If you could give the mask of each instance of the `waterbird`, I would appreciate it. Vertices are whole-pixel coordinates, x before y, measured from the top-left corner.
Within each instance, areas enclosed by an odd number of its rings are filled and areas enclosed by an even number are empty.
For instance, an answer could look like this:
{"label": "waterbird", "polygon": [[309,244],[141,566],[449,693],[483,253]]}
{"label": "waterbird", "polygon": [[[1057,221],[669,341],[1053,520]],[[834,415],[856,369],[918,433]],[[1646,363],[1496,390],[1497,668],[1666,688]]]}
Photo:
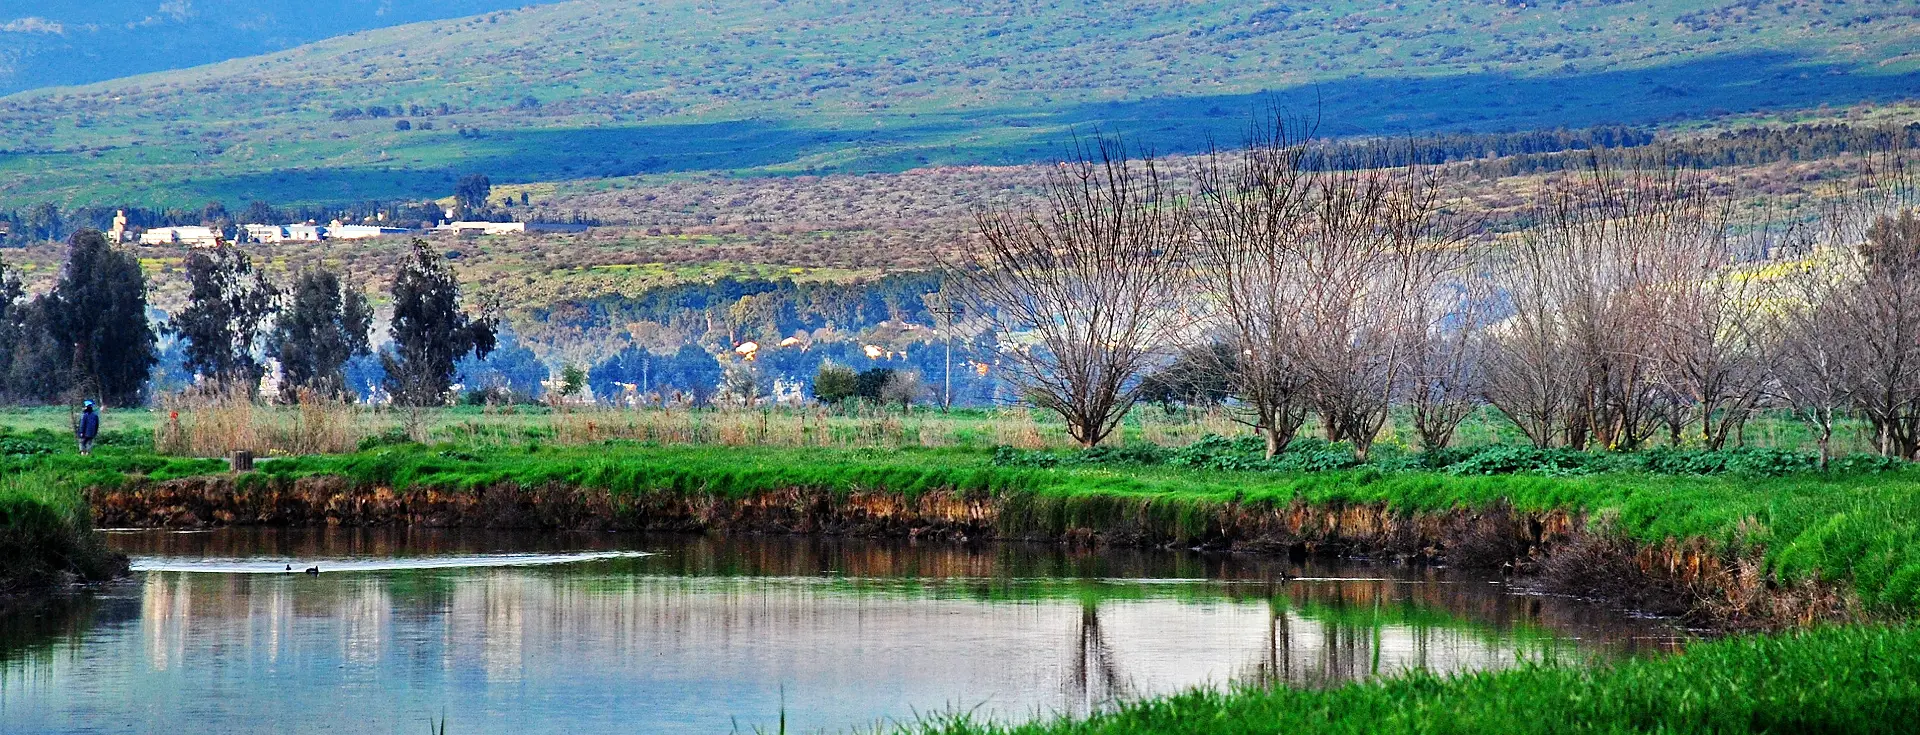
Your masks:
{"label": "waterbird", "polygon": [[284,567],[286,571],[292,571],[292,568],[290,564],[288,564]]}
{"label": "waterbird", "polygon": [[308,568],[305,573],[309,575],[315,575],[319,574],[319,569],[317,565]]}

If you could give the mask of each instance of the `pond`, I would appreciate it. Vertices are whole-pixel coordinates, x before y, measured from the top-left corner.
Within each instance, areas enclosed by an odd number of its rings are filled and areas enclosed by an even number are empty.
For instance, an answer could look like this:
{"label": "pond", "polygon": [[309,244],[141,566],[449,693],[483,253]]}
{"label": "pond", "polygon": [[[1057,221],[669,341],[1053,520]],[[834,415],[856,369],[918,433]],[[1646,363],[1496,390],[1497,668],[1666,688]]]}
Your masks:
{"label": "pond", "polygon": [[531,534],[456,531],[230,529],[204,533],[128,532],[109,534],[138,570],[130,580],[70,598],[0,607],[0,732],[259,732],[416,733],[445,718],[448,733],[777,732],[842,732],[961,712],[1002,721],[1093,711],[1127,699],[1240,682],[1320,686],[1419,669],[1444,672],[1497,669],[1544,657],[1608,657],[1670,650],[1686,635],[1666,622],[1624,615],[1572,600],[1518,593],[1496,578],[1429,568],[1164,551],[1076,551],[1048,545],[952,545],[788,537]]}

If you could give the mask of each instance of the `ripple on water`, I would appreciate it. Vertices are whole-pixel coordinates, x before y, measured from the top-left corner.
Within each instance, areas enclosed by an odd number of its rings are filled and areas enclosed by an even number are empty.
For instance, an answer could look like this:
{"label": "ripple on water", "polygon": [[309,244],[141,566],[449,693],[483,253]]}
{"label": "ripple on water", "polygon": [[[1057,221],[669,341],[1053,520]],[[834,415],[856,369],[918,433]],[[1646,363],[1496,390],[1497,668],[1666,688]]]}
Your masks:
{"label": "ripple on water", "polygon": [[273,558],[267,557],[227,558],[137,557],[131,559],[131,570],[139,572],[174,572],[228,574],[276,574],[303,573],[308,567],[317,567],[322,574],[409,570],[543,566],[611,559],[649,556],[651,552],[631,551],[599,551],[558,554],[490,554],[401,558]]}

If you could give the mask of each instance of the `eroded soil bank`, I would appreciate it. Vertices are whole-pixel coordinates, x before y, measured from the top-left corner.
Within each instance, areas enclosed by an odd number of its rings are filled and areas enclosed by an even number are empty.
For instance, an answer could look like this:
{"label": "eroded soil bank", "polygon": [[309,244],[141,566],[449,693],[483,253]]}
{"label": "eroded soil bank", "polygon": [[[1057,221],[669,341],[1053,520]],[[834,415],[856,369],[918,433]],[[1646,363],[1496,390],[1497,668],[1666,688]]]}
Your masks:
{"label": "eroded soil bank", "polygon": [[1578,511],[1516,511],[1505,506],[1411,514],[1377,504],[1329,506],[1207,503],[1143,496],[923,493],[910,497],[884,491],[837,493],[797,488],[742,496],[665,492],[621,496],[591,488],[502,484],[472,489],[408,488],[356,485],[338,477],[281,478],[208,476],[158,482],[140,481],[87,493],[99,527],[198,528],[232,525],[318,526],[328,525],[818,534],[962,541],[995,539],[1141,547],[1193,547],[1266,554],[1357,556],[1500,569],[1547,591],[1599,599],[1649,613],[1684,617],[1695,623],[1726,628],[1772,628],[1855,618],[1857,607],[1844,592],[1820,585],[1775,583],[1765,572],[1756,550],[1730,553],[1700,539],[1641,544],[1597,529]]}

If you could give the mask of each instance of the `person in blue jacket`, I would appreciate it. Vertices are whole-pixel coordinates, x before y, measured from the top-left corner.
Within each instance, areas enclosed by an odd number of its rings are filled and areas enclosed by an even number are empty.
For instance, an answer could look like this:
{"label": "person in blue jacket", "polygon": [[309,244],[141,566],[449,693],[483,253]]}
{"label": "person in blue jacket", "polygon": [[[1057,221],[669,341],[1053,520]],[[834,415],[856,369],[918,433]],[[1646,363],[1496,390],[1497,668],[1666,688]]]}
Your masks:
{"label": "person in blue jacket", "polygon": [[95,403],[91,400],[86,400],[83,405],[83,411],[75,430],[79,445],[80,454],[90,456],[94,441],[99,432],[100,422],[99,414],[95,410]]}

